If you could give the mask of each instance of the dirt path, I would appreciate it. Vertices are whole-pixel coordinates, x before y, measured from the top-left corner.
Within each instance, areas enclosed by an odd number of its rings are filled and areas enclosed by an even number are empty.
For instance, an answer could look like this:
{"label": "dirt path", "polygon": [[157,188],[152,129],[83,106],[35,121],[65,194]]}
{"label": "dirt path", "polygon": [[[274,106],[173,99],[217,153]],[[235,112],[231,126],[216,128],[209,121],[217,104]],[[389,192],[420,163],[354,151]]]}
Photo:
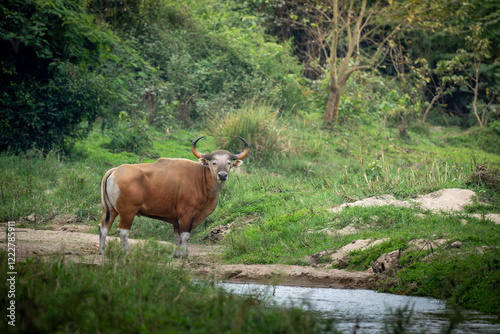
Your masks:
{"label": "dirt path", "polygon": [[[214,278],[226,281],[232,281],[243,282],[247,281],[278,284],[308,286],[360,288],[373,289],[376,283],[376,275],[366,272],[349,272],[335,269],[323,270],[311,267],[280,265],[232,265],[222,264],[220,260],[221,246],[200,245],[190,244],[189,248],[190,254],[189,264],[195,276]],[[102,258],[98,253],[98,235],[84,232],[89,227],[78,225],[65,225],[53,230],[37,230],[25,228],[16,228],[16,256],[18,261],[35,256],[46,256],[58,252],[62,252],[78,261],[101,264]],[[7,245],[5,241],[6,223],[0,223],[0,247],[6,249]],[[145,241],[130,238],[131,247]],[[107,241],[119,239],[116,237],[108,236]],[[161,241],[161,243],[170,244],[170,243]]]}

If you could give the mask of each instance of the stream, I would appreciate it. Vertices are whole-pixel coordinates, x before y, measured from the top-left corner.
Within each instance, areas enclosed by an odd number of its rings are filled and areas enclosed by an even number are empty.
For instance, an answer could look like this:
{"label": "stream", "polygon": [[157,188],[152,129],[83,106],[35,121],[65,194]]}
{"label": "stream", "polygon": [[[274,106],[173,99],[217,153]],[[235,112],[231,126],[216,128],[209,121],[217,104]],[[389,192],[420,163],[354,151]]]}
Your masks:
{"label": "stream", "polygon": [[[355,289],[340,289],[286,286],[272,286],[250,283],[241,284],[235,283],[220,283],[221,287],[238,295],[256,295],[279,306],[301,306],[306,309],[320,312],[323,316],[336,319],[335,328],[343,333],[353,333],[357,325],[356,333],[386,333],[384,329],[387,324],[394,323],[394,313],[397,308],[408,308],[405,314],[412,311],[411,320],[411,331],[417,333],[441,333],[447,326],[449,316],[455,313],[443,301],[431,298],[406,296],[381,293],[369,290]],[[496,321],[496,316],[483,314],[472,310],[463,310],[462,315],[464,319],[453,332],[457,334],[480,333],[500,333],[500,323]]]}

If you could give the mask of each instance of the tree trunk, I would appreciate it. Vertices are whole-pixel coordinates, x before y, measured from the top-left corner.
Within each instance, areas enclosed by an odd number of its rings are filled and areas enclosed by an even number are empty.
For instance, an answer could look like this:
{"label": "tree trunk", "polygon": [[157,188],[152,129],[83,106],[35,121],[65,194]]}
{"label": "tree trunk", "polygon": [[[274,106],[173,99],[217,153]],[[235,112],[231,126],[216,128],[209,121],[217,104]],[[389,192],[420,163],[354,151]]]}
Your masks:
{"label": "tree trunk", "polygon": [[483,127],[484,117],[484,112],[483,115],[483,119],[481,119],[478,113],[477,106],[478,91],[479,85],[479,67],[476,63],[475,75],[474,79],[475,85],[473,89],[474,93],[474,97],[472,106],[473,108],[474,114],[477,119],[478,123],[481,127]]}
{"label": "tree trunk", "polygon": [[433,105],[443,94],[444,90],[445,87],[443,85],[436,94],[431,101],[429,105],[425,111],[423,117],[421,121],[421,124],[425,123],[426,117]]}
{"label": "tree trunk", "polygon": [[342,92],[342,88],[338,85],[330,85],[329,90],[329,97],[326,109],[323,120],[324,120],[325,124],[329,124],[333,121],[337,125],[339,110],[340,99]]}

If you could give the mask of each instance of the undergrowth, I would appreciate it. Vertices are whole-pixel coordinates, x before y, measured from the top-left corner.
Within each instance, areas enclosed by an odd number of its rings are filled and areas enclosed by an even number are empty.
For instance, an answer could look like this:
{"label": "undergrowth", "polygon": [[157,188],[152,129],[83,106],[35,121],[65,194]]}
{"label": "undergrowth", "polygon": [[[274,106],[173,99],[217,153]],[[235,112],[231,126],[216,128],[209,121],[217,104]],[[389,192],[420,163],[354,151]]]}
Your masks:
{"label": "undergrowth", "polygon": [[411,261],[411,255],[416,256],[415,252],[408,254],[402,260],[403,268],[395,273],[388,281],[382,284],[382,291],[394,293],[401,293],[411,295],[430,296],[441,299],[446,299],[451,305],[460,305],[490,313],[497,314],[500,318],[500,304],[498,298],[500,294],[500,250],[497,246],[486,252],[479,251],[470,246],[458,251],[449,252],[437,250],[431,257],[420,261]]}

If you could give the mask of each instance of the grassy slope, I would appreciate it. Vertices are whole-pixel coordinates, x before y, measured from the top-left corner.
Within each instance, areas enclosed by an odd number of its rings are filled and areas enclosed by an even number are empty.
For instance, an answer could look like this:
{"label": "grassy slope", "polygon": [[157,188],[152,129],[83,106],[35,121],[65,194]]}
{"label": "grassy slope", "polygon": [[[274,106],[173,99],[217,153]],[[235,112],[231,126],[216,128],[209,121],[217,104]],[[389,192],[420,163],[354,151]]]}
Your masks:
{"label": "grassy slope", "polygon": [[[479,192],[488,204],[469,207],[470,212],[500,212],[498,193],[480,184],[467,182],[478,164],[498,167],[500,160],[498,135],[480,129],[467,134],[456,128],[422,128],[410,133],[410,138],[400,140],[390,129],[379,127],[338,128],[332,131],[323,130],[316,116],[291,120],[286,143],[286,154],[276,152],[275,158],[264,166],[258,166],[251,160],[245,160],[244,173],[234,174],[222,192],[218,208],[193,235],[193,243],[204,240],[210,227],[235,221],[239,217],[252,220],[252,226],[236,229],[224,242],[226,247],[225,260],[232,263],[270,263],[303,264],[306,256],[322,250],[338,248],[356,239],[389,237],[391,241],[375,249],[354,254],[347,268],[363,270],[382,253],[403,247],[410,239],[436,237],[466,242],[466,253],[444,252],[429,264],[415,260],[381,288],[387,290],[449,298],[457,303],[495,313],[499,306],[491,297],[499,289],[498,258],[474,253],[476,246],[500,246],[500,226],[473,219],[465,227],[461,223],[461,216],[442,216],[428,213],[425,219],[415,217],[415,209],[375,208],[355,208],[336,214],[327,212],[328,208],[352,200],[379,194],[393,193],[399,198],[405,198],[447,187],[471,188]],[[44,219],[55,213],[79,214],[95,226],[101,215],[99,187],[102,175],[111,165],[153,161],[158,157],[183,157],[193,159],[189,147],[192,139],[205,133],[176,130],[169,133],[154,132],[153,149],[143,156],[127,153],[111,153],[102,147],[110,139],[95,130],[87,140],[77,144],[71,157],[66,157],[53,153],[41,158],[35,151],[22,157],[4,156],[0,157],[1,177],[1,220],[18,219],[35,212]],[[130,237],[173,240],[171,226],[144,218],[137,218]],[[325,228],[342,228],[352,223],[361,229],[360,233],[334,238],[321,233],[309,233]],[[200,152],[215,149],[214,141],[209,138],[200,143]],[[471,283],[482,281],[480,293],[474,292]],[[481,149],[486,141],[490,152]],[[464,263],[471,263],[472,268],[462,268]],[[463,260],[452,265],[458,256]],[[417,274],[426,269],[427,276]],[[437,268],[444,267],[444,276]]]}

